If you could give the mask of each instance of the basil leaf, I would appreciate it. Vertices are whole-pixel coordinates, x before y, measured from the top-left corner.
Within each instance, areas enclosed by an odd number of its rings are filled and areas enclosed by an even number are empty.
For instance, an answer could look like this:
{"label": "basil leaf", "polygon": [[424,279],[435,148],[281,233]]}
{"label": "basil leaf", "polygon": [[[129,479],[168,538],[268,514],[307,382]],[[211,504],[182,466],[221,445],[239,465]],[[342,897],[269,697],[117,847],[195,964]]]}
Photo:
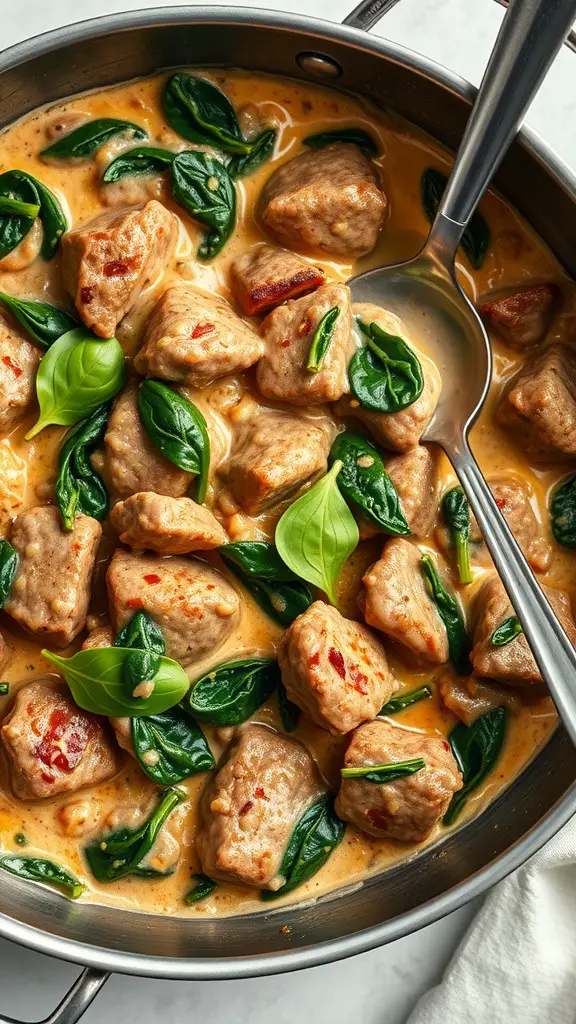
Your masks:
{"label": "basil leaf", "polygon": [[111,183],[116,182],[127,176],[136,176],[165,171],[172,163],[176,154],[169,150],[148,146],[143,146],[132,149],[117,156],[107,167],[102,177],[103,183]]}
{"label": "basil leaf", "polygon": [[343,838],[346,826],[336,815],[332,796],[325,795],[307,809],[295,826],[279,869],[279,874],[286,879],[284,885],[276,891],[262,891],[260,895],[262,900],[267,902],[286,895],[307,881],[322,868]]}
{"label": "basil leaf", "polygon": [[372,411],[390,413],[401,411],[414,403],[422,393],[424,382],[421,365],[415,352],[401,336],[389,334],[375,322],[368,324],[358,321],[361,330],[366,338],[366,344],[353,355],[349,365],[349,377],[352,392],[363,407]]}
{"label": "basil leaf", "polygon": [[379,715],[390,715],[395,714],[416,703],[431,696],[432,692],[429,686],[426,685],[408,692],[400,694],[390,699],[380,710]]}
{"label": "basil leaf", "polygon": [[379,526],[387,533],[398,536],[410,535],[411,531],[404,514],[396,487],[387,472],[383,461],[377,449],[367,439],[348,431],[337,436],[329,455],[330,466],[336,461],[341,461],[342,467],[337,479],[338,487],[345,498],[360,509],[365,517]]}
{"label": "basil leaf", "polygon": [[20,200],[0,196],[0,214],[17,215],[32,219],[36,219],[40,211],[39,204],[26,203]]}
{"label": "basil leaf", "polygon": [[493,632],[489,640],[493,646],[500,647],[505,646],[523,632],[522,626],[518,618],[514,614],[501,623]]}
{"label": "basil leaf", "polygon": [[165,791],[152,815],[137,829],[121,828],[108,836],[87,846],[85,850],[86,859],[95,878],[100,882],[112,882],[128,875],[135,875],[145,877],[162,877],[162,873],[146,867],[142,862],[153,847],[160,831],[168,817],[177,806],[186,800],[186,794],[179,789],[171,788]]}
{"label": "basil leaf", "polygon": [[75,900],[84,892],[86,887],[69,871],[46,859],[16,855],[8,855],[0,857],[0,868],[23,879],[42,883],[58,890],[71,899]]}
{"label": "basil leaf", "polygon": [[0,301],[10,312],[36,343],[47,348],[56,341],[64,334],[77,327],[77,321],[69,314],[47,303],[19,299],[0,291]]}
{"label": "basil leaf", "polygon": [[19,555],[9,541],[2,539],[0,541],[0,608],[2,608],[7,600],[18,569],[19,561]]}
{"label": "basil leaf", "polygon": [[255,658],[235,661],[224,664],[206,674],[194,684],[189,696],[189,708],[195,718],[222,726],[237,725],[247,720],[271,695],[278,686],[280,675],[277,662],[271,659]]}
{"label": "basil leaf", "polygon": [[353,143],[369,154],[374,156],[378,155],[379,149],[377,143],[370,134],[363,129],[359,128],[344,128],[342,129],[335,129],[311,135],[304,139],[303,144],[311,148],[319,149],[331,144],[339,142],[348,143]]}
{"label": "basil leaf", "polygon": [[210,229],[198,248],[198,258],[206,260],[212,259],[222,248],[234,229],[236,218],[236,191],[231,177],[221,161],[201,152],[184,152],[177,155],[172,164],[172,193],[175,200],[189,215]]}
{"label": "basil leaf", "polygon": [[282,561],[274,545],[263,542],[236,542],[220,547],[219,552],[224,562],[246,588],[265,612],[281,625],[288,626],[309,607],[313,600],[311,592],[306,584],[300,580],[296,576]]}
{"label": "basil leaf", "polygon": [[243,155],[233,156],[227,164],[227,169],[230,177],[236,180],[251,175],[264,163],[271,157],[274,149],[277,133],[275,129],[269,128],[263,130],[251,144],[251,148],[249,152]]}
{"label": "basil leaf", "polygon": [[470,671],[469,660],[470,644],[462,611],[455,597],[444,586],[430,555],[424,555],[421,560],[421,567],[429,591],[435,603],[439,615],[446,628],[450,655],[458,673],[464,675]]}
{"label": "basil leaf", "polygon": [[107,340],[96,339],[86,328],[77,328],[61,336],[49,349],[42,359],[37,373],[36,388],[40,410],[38,421],[25,436],[28,441],[47,426],[53,424],[68,426],[76,424],[103,403],[109,401],[123,387],[125,380],[125,368],[123,351],[118,341],[114,338]]}
{"label": "basil leaf", "polygon": [[507,716],[506,709],[502,707],[492,709],[480,717],[469,728],[460,722],[453,728],[448,737],[453,753],[463,777],[464,787],[454,794],[447,811],[442,820],[444,825],[452,825],[461,812],[471,792],[481,784],[493,768],[500,754],[505,737]]}
{"label": "basil leaf", "polygon": [[[0,213],[0,260],[16,248],[29,232],[35,221],[37,214],[32,216],[14,213]],[[0,175],[0,197],[21,202],[32,208],[40,208],[40,197],[36,188],[28,177],[20,177],[17,171],[8,171]]]}
{"label": "basil leaf", "polygon": [[333,307],[326,312],[319,322],[314,333],[310,347],[306,367],[309,372],[315,373],[319,372],[331,342],[333,338],[336,322],[340,314],[340,307]]}
{"label": "basil leaf", "polygon": [[135,752],[141,768],[147,776],[161,786],[171,786],[195,774],[212,770],[215,766],[215,761],[204,735],[200,728],[182,707],[176,706],[160,714],[132,719],[132,738]]}
{"label": "basil leaf", "polygon": [[288,698],[284,684],[280,680],[277,691],[278,701],[278,708],[283,729],[286,733],[290,733],[297,727],[301,712],[299,707]]}
{"label": "basil leaf", "polygon": [[140,126],[128,121],[111,118],[101,118],[86,122],[41,151],[40,156],[51,158],[81,158],[90,156],[114,136],[120,133],[129,133],[135,138],[146,139],[148,135],[145,129]]}
{"label": "basil leaf", "polygon": [[111,406],[108,402],[100,406],[88,417],[76,425],[68,434],[59,454],[59,472],[55,486],[56,498],[65,530],[73,531],[76,514],[81,513],[101,521],[105,519],[109,509],[109,499],[107,491],[100,477],[91,464],[89,456],[101,441],[104,435]]}
{"label": "basil leaf", "polygon": [[340,769],[342,778],[361,778],[365,781],[377,784],[385,784],[399,778],[414,774],[424,769],[426,765],[422,757],[401,762],[379,765],[345,768]]}
{"label": "basil leaf", "polygon": [[84,649],[70,657],[66,658],[46,650],[42,653],[57,669],[67,682],[74,700],[78,706],[89,712],[110,717],[135,717],[159,714],[179,703],[188,692],[189,682],[187,675],[178,663],[165,657],[161,657],[159,670],[154,677],[154,689],[151,695],[145,699],[128,697],[125,692],[123,674],[124,662],[134,652],[129,649],[114,647]]}
{"label": "basil leaf", "polygon": [[[487,223],[482,214],[476,211],[472,216],[468,227],[463,235],[461,245],[473,268],[479,270],[484,261],[490,242],[490,230]],[[447,176],[433,168],[428,168],[423,173],[421,180],[421,194],[424,211],[431,224],[433,223],[448,181]]]}
{"label": "basil leaf", "polygon": [[185,903],[190,904],[199,902],[209,897],[217,889],[217,883],[202,873],[195,873],[191,877],[195,884],[188,892],[185,897]]}
{"label": "basil leaf", "polygon": [[465,585],[472,582],[472,574],[470,562],[470,553],[469,542],[471,525],[469,505],[464,492],[461,486],[455,486],[444,495],[442,505],[444,520],[450,532],[456,552],[457,564],[460,582]]}
{"label": "basil leaf", "polygon": [[147,380],[140,385],[138,396],[138,405],[143,425],[151,441],[166,458],[181,469],[199,476],[196,485],[196,501],[203,503],[206,493],[210,460],[210,442],[205,419],[200,410],[187,399],[159,381]]}
{"label": "basil leaf", "polygon": [[160,626],[143,611],[138,611],[117,636],[113,646],[136,650],[148,650],[160,656],[165,655],[166,649],[164,637]]}
{"label": "basil leaf", "polygon": [[286,565],[302,578],[323,590],[328,596],[331,603],[335,605],[335,585],[344,563],[360,542],[358,527],[338,488],[337,478],[342,468],[342,461],[335,461],[330,471],[283,513],[276,527],[275,540],[278,552]]}
{"label": "basil leaf", "polygon": [[550,520],[552,532],[557,542],[567,548],[576,548],[576,473],[563,483],[553,494],[550,509]]}
{"label": "basil leaf", "polygon": [[208,80],[185,73],[180,72],[171,76],[166,85],[163,100],[164,113],[172,128],[188,141],[213,146],[225,152],[235,154],[248,154],[252,148],[252,144],[243,138],[234,107],[225,93]]}

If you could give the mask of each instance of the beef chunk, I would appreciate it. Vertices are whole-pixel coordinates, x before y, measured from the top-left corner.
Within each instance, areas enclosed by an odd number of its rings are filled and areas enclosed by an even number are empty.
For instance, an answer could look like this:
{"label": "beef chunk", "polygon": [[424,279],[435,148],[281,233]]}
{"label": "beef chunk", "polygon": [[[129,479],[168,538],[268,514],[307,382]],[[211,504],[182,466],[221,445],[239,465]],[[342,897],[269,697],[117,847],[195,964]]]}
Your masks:
{"label": "beef chunk", "polygon": [[299,252],[326,253],[342,259],[355,259],[373,250],[386,217],[387,201],[380,184],[376,168],[357,146],[336,142],[320,150],[309,151],[285,163],[269,177],[262,196],[262,217],[265,227],[284,245]]}
{"label": "beef chunk", "polygon": [[433,601],[428,592],[420,565],[422,553],[417,546],[402,538],[394,538],[387,542],[379,560],[368,569],[363,579],[365,591],[359,600],[367,623],[383,632],[407,648],[418,660],[434,664],[444,664],[448,659],[448,641],[445,627],[440,619]]}
{"label": "beef chunk", "polygon": [[458,677],[452,671],[448,671],[441,676],[438,684],[443,704],[467,726],[472,725],[476,719],[493,709],[501,706],[505,707],[513,714],[518,714],[522,705],[518,695],[506,686],[493,682],[483,680],[473,675],[466,677]]}
{"label": "beef chunk", "polygon": [[142,206],[127,207],[100,215],[89,223],[65,234],[62,239],[62,261],[64,282],[84,323],[100,337],[113,337],[118,324],[135,304],[143,288],[161,274],[168,264],[175,249],[178,233],[178,223],[176,217],[157,201],[153,200]]}
{"label": "beef chunk", "polygon": [[243,311],[249,315],[256,315],[279,305],[286,300],[294,299],[307,294],[322,285],[325,280],[324,272],[293,252],[273,246],[260,243],[241,254],[231,264],[232,287]]}
{"label": "beef chunk", "polygon": [[436,823],[446,812],[454,793],[462,788],[462,778],[447,742],[435,737],[428,737],[399,728],[386,721],[376,721],[359,727],[353,734],[345,756],[344,768],[353,768],[386,764],[417,758],[425,760],[425,768],[418,772],[381,785],[362,778],[343,778],[336,802],[336,812],[344,820],[352,823],[361,830],[378,838],[387,838],[408,842],[421,842],[427,838]]}
{"label": "beef chunk", "polygon": [[111,511],[111,522],[120,535],[120,540],[135,549],[156,551],[161,554],[185,554],[191,551],[213,549],[227,543],[229,537],[211,511],[188,498],[175,498],[150,492],[140,492],[117,504]]}
{"label": "beef chunk", "polygon": [[76,517],[74,528],[71,532],[63,530],[59,511],[50,505],[27,510],[18,516],[13,525],[11,541],[20,558],[18,569],[5,610],[23,627],[32,633],[41,635],[47,642],[63,647],[67,646],[84,627],[90,598],[91,580],[102,529],[95,519],[81,514]]}
{"label": "beef chunk", "polygon": [[11,660],[12,656],[12,650],[6,642],[1,633],[0,636],[0,672],[8,665]]}
{"label": "beef chunk", "polygon": [[35,399],[35,384],[37,371],[41,357],[41,350],[33,344],[17,329],[11,326],[0,316],[0,431],[5,434],[20,419],[25,416]]}
{"label": "beef chunk", "polygon": [[387,665],[384,649],[372,632],[363,625],[345,618],[334,608],[321,601],[317,601],[296,619],[285,633],[278,650],[278,658],[284,685],[290,699],[301,708],[312,721],[336,735],[345,734],[363,722],[374,718],[392,694],[395,684]]}
{"label": "beef chunk", "polygon": [[109,624],[104,624],[96,627],[89,632],[82,644],[82,650],[103,647],[113,646],[115,637],[112,628]]}
{"label": "beef chunk", "polygon": [[201,803],[201,819],[196,836],[196,844],[203,871],[212,878],[276,890],[286,881],[279,873],[282,858],[295,825],[308,806],[321,794],[322,786],[314,762],[304,746],[261,725],[249,725],[241,729],[226,761],[204,791]]}
{"label": "beef chunk", "polygon": [[279,412],[264,414],[249,422],[241,432],[229,462],[228,481],[236,502],[250,515],[258,515],[269,507],[290,497],[314,477],[325,471],[333,433],[326,421],[309,419]]}
{"label": "beef chunk", "polygon": [[[491,636],[495,629],[515,613],[499,577],[495,575],[483,583],[476,595],[473,610],[474,628],[471,661],[477,675],[498,680],[510,685],[522,685],[543,682],[542,678],[523,632],[504,646],[498,647],[491,644]],[[572,644],[576,644],[576,626],[573,619],[569,595],[565,592],[541,585],[542,591],[553,609]]]}
{"label": "beef chunk", "polygon": [[576,353],[565,345],[553,344],[544,351],[527,361],[518,373],[504,386],[497,411],[497,419],[505,429],[512,432],[522,450],[528,458],[537,461],[553,462],[573,459],[576,454]]}
{"label": "beef chunk", "polygon": [[206,564],[191,558],[163,558],[153,555],[130,553],[118,548],[108,568],[107,580],[112,622],[116,634],[127,624],[138,610],[142,610],[158,623],[164,634],[168,656],[185,666],[209,653],[214,653],[224,642],[239,622],[240,600],[234,588],[215,570]]}
{"label": "beef chunk", "polygon": [[[340,284],[328,284],[309,296],[287,302],[270,313],[262,325],[265,342],[265,351],[257,369],[257,381],[260,392],[270,398],[306,406],[338,400],[348,388],[347,366],[355,348],[352,330],[349,288]],[[335,322],[331,340],[318,373],[306,369],[311,344],[317,327],[327,312],[337,306],[341,311]]]}
{"label": "beef chunk", "polygon": [[521,351],[543,339],[547,332],[554,314],[560,294],[558,285],[547,283],[517,290],[507,294],[490,297],[479,307],[479,311],[488,326],[510,347]]}
{"label": "beef chunk", "polygon": [[262,342],[253,328],[242,320],[224,299],[186,284],[180,284],[167,289],[156,306],[148,322],[142,347],[135,359],[135,368],[143,375],[180,383],[189,387],[201,387],[216,378],[248,368],[258,360],[262,351]]}
{"label": "beef chunk", "polygon": [[437,516],[440,486],[439,465],[440,450],[435,447],[418,445],[406,452],[389,458],[386,462],[386,469],[398,492],[404,514],[414,537],[426,537],[431,533]]}
{"label": "beef chunk", "polygon": [[4,720],[0,733],[9,763],[12,788],[17,797],[23,800],[41,799],[104,782],[115,774],[118,768],[114,745],[101,719],[88,714],[79,708],[69,696],[46,679],[38,679],[18,689],[12,710]]}

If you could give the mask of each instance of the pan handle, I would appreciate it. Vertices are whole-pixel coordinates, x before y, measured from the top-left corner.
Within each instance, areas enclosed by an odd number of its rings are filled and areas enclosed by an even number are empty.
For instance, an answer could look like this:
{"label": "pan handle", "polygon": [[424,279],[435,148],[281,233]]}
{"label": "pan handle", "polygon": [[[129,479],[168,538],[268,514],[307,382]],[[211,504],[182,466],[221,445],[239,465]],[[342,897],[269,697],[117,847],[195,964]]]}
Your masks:
{"label": "pan handle", "polygon": [[[86,968],[79,976],[71,988],[56,1009],[39,1024],[75,1024],[84,1014],[110,975],[106,972],[91,968]],[[0,1016],[0,1024],[23,1024],[16,1018]]]}

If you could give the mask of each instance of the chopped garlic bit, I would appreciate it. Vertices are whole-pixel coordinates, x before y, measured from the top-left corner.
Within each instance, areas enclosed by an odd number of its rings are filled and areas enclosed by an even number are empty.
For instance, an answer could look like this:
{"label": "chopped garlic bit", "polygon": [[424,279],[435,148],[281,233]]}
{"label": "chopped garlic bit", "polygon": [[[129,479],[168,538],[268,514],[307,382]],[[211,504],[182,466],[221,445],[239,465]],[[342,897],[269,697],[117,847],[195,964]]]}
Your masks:
{"label": "chopped garlic bit", "polygon": [[133,691],[132,696],[135,698],[141,698],[146,699],[152,695],[155,686],[154,679],[142,681],[138,684]]}

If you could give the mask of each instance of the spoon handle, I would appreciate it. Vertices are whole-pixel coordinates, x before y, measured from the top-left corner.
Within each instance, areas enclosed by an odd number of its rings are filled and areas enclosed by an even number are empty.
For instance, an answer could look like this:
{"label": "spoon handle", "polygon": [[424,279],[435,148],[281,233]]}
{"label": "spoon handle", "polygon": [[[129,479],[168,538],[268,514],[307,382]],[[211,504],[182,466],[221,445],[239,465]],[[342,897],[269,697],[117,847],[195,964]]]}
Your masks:
{"label": "spoon handle", "polygon": [[572,742],[576,747],[576,651],[566,636],[502,515],[468,445],[466,441],[457,449],[445,448],[476,517],[498,573],[504,585],[533,653],[538,666]]}

